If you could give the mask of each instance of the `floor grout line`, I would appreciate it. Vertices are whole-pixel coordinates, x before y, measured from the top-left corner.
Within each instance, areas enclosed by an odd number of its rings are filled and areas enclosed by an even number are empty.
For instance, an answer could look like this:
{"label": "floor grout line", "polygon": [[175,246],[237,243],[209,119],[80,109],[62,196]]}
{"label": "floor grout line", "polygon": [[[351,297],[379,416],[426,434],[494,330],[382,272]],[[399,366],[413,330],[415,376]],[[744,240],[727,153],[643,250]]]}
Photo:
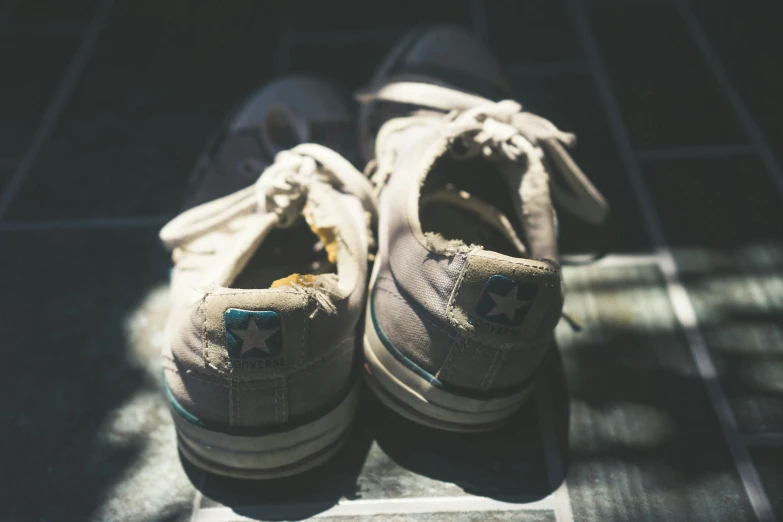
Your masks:
{"label": "floor grout line", "polygon": [[552,511],[555,506],[551,495],[542,499],[524,503],[506,502],[485,497],[464,496],[442,497],[423,497],[357,500],[342,500],[336,503],[319,503],[288,505],[247,506],[237,507],[209,507],[200,509],[194,522],[233,522],[264,519],[300,519],[304,514],[314,519],[329,517],[362,517],[378,515],[441,513],[479,512],[502,511],[508,512],[535,511]]}
{"label": "floor grout line", "polygon": [[489,35],[486,10],[486,5],[483,0],[470,0],[469,8],[472,22],[473,22],[473,30],[475,33],[482,41],[487,42]]}
{"label": "floor grout line", "polygon": [[580,0],[571,0],[570,5],[577,29],[588,57],[596,84],[615,140],[620,150],[621,158],[626,169],[646,226],[660,259],[659,266],[664,277],[668,295],[676,317],[686,336],[687,343],[735,463],[739,475],[757,519],[765,522],[775,520],[770,502],[764,491],[761,480],[739,435],[736,420],[717,376],[717,371],[709,353],[706,342],[699,328],[692,302],[680,279],[674,257],[667,244],[661,221],[645,183],[641,167],[636,158],[617,102],[604,67],[599,50]]}
{"label": "floor grout line", "polygon": [[568,488],[564,460],[559,448],[557,432],[552,414],[553,405],[547,379],[541,378],[537,384],[535,394],[535,402],[538,420],[540,425],[541,436],[544,447],[546,464],[550,485],[554,490],[553,497],[556,522],[574,522],[574,518]]}
{"label": "floor grout line", "polygon": [[757,518],[761,522],[772,522],[776,519],[760,478],[740,434],[734,414],[719,380],[718,372],[712,359],[705,339],[699,328],[698,321],[692,302],[684,286],[681,282],[673,255],[668,250],[660,265],[675,315],[685,334],[699,373],[705,385],[709,397],[744,487]]}
{"label": "floor grout line", "polygon": [[105,218],[66,219],[31,221],[12,221],[0,222],[0,232],[36,231],[75,230],[132,229],[163,226],[166,222],[170,220],[172,216],[151,216],[147,217]]}
{"label": "floor grout line", "polygon": [[739,120],[741,125],[760,157],[765,166],[767,171],[783,198],[783,172],[781,166],[775,158],[760,128],[754,120],[750,112],[741,97],[733,86],[726,71],[698,21],[684,0],[675,0],[676,5],[698,48],[717,82],[723,91]]}
{"label": "floor grout line", "polygon": [[638,161],[652,161],[670,159],[701,159],[716,158],[745,155],[757,154],[756,149],[750,145],[719,145],[715,146],[682,147],[659,149],[635,150],[635,155]]}
{"label": "floor grout line", "polygon": [[298,0],[290,0],[284,3],[278,47],[278,54],[276,68],[276,75],[279,76],[284,74],[288,70],[289,66],[292,44],[294,20],[298,4]]}
{"label": "floor grout line", "polygon": [[783,448],[783,433],[779,432],[772,432],[768,433],[758,433],[742,434],[741,437],[745,445],[751,447],[778,447]]}
{"label": "floor grout line", "polygon": [[4,219],[13,200],[35,161],[52,133],[95,49],[99,37],[105,25],[112,7],[113,0],[104,0],[102,6],[90,25],[86,35],[70,64],[62,81],[54,97],[48,105],[41,122],[24,157],[20,162],[11,178],[0,196],[0,222]]}

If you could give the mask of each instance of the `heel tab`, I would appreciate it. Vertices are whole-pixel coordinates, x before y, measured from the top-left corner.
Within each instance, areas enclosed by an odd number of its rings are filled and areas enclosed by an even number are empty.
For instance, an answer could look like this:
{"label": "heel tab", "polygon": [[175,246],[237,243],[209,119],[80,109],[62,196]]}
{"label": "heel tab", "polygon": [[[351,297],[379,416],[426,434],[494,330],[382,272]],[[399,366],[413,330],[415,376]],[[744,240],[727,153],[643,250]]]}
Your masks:
{"label": "heel tab", "polygon": [[514,345],[545,335],[550,335],[559,318],[563,302],[562,278],[559,266],[552,261],[515,258],[483,250],[474,250],[469,254],[450,298],[447,311],[449,322],[474,340],[503,345]]}
{"label": "heel tab", "polygon": [[283,375],[300,360],[305,348],[305,333],[312,306],[308,296],[286,289],[262,290],[258,291],[223,289],[206,296],[202,309],[203,325],[204,354],[207,365],[221,374],[237,377],[270,379]]}

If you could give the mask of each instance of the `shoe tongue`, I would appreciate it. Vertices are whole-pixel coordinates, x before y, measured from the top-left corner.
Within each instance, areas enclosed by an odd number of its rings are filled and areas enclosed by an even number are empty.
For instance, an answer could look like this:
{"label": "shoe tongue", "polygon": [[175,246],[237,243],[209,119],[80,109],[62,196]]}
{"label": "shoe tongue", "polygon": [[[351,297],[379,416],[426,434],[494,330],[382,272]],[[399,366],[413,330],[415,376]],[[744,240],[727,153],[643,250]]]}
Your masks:
{"label": "shoe tongue", "polygon": [[[447,67],[434,63],[418,61],[410,63],[405,61],[389,72],[385,81],[401,82],[406,81],[436,85],[454,89],[495,101],[513,96],[512,91],[503,77],[499,74],[493,75],[494,81],[454,67]],[[365,141],[373,143],[378,131],[385,122],[395,118],[429,114],[441,117],[445,112],[412,104],[406,104],[394,102],[377,101],[372,103],[365,109],[360,117],[360,124],[362,133],[367,135]],[[368,159],[373,156],[367,156],[367,151],[364,151]]]}
{"label": "shoe tongue", "polygon": [[537,259],[546,259],[556,261],[559,257],[557,241],[557,229],[556,216],[551,197],[550,190],[549,177],[545,170],[537,168],[524,171],[520,169],[506,168],[501,168],[516,203],[517,216],[520,221],[525,234],[531,257]]}
{"label": "shoe tongue", "polygon": [[[375,100],[368,103],[362,102],[359,117],[359,131],[363,157],[366,162],[375,157],[375,143],[378,133],[383,125],[392,119],[416,116],[425,116],[442,117],[448,112],[419,105],[383,100]],[[404,74],[388,79],[395,82],[406,81],[452,87],[436,77]],[[369,86],[370,90],[382,87],[384,82]],[[365,91],[359,90],[356,94],[357,99],[361,99]]]}
{"label": "shoe tongue", "polygon": [[206,202],[211,201],[238,191],[254,182],[265,168],[272,163],[272,157],[261,143],[257,131],[248,130],[223,134],[213,141],[213,145],[199,161],[194,177],[191,181],[190,193],[186,198],[184,208],[188,209]]}
{"label": "shoe tongue", "polygon": [[499,71],[493,73],[487,72],[483,75],[453,66],[444,66],[440,64],[427,62],[415,62],[404,64],[399,70],[393,73],[396,78],[404,78],[408,77],[428,83],[453,87],[462,91],[468,92],[495,101],[513,96],[513,91]]}
{"label": "shoe tongue", "polygon": [[270,156],[275,156],[278,152],[292,148],[300,144],[310,141],[310,129],[307,121],[294,115],[286,106],[277,105],[270,108],[265,115],[259,127],[261,140]]}
{"label": "shoe tongue", "polygon": [[364,160],[368,161],[375,158],[375,147],[377,136],[382,126],[391,119],[408,117],[417,114],[423,115],[430,114],[434,116],[441,116],[445,113],[434,110],[426,110],[419,106],[386,101],[376,101],[363,108],[363,113],[360,117],[360,121],[359,125],[360,133],[361,152]]}

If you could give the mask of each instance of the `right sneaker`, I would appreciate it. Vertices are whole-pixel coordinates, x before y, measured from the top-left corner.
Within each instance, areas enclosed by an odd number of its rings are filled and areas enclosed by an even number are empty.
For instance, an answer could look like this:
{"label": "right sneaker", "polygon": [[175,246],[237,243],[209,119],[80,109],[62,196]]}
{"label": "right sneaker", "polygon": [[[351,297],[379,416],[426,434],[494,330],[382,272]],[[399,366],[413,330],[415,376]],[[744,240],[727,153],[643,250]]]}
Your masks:
{"label": "right sneaker", "polygon": [[558,259],[557,222],[551,197],[579,216],[596,224],[604,220],[608,205],[563,148],[575,139],[543,118],[522,111],[519,104],[511,100],[508,85],[496,60],[480,41],[458,28],[443,27],[411,33],[388,55],[367,89],[357,95],[361,105],[360,127],[363,149],[380,195],[379,244],[371,281],[364,341],[367,382],[386,405],[407,418],[432,427],[456,431],[484,431],[503,424],[528,399],[559,320],[563,302],[563,283]]}
{"label": "right sneaker", "polygon": [[[361,318],[365,303],[371,227],[376,215],[376,201],[369,181],[338,153],[317,143],[300,144],[279,153],[272,140],[263,138],[265,120],[272,111],[290,122],[303,121],[302,128],[314,128],[308,117],[313,101],[333,99],[333,93],[321,84],[298,80],[300,99],[263,111],[263,90],[236,116],[246,131],[232,142],[245,144],[215,163],[212,179],[203,179],[215,196],[242,182],[233,167],[251,157],[256,168],[254,185],[192,207],[166,225],[159,236],[173,252],[174,266],[171,283],[170,314],[165,328],[163,354],[164,384],[183,457],[201,468],[222,475],[241,478],[274,478],[302,472],[328,460],[345,440],[359,399],[354,364]],[[274,161],[264,170],[263,159],[268,157]],[[286,139],[298,140],[293,130]]]}

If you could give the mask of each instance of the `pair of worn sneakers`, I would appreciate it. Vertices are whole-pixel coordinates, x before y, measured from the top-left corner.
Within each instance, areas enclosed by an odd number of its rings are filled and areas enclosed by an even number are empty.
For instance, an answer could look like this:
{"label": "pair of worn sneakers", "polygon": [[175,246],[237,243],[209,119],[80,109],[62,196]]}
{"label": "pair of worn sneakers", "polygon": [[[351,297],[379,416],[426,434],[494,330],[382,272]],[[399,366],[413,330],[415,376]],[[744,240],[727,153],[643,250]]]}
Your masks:
{"label": "pair of worn sneakers", "polygon": [[[409,33],[382,63],[367,89],[357,94],[360,159],[350,156],[356,138],[351,108],[336,89],[321,80],[299,76],[280,79],[255,94],[233,114],[198,163],[187,210],[163,227],[160,238],[173,251],[174,267],[163,358],[164,380],[183,455],[202,469],[232,477],[267,478],[296,474],[324,462],[342,446],[357,408],[359,373],[384,404],[404,417],[432,427],[457,431],[485,431],[504,423],[527,399],[561,314],[563,293],[553,201],[594,224],[605,219],[607,204],[564,150],[575,139],[544,119],[524,111],[514,100],[497,62],[481,42],[458,28],[440,27]],[[360,161],[367,165],[367,176],[352,166]]]}

